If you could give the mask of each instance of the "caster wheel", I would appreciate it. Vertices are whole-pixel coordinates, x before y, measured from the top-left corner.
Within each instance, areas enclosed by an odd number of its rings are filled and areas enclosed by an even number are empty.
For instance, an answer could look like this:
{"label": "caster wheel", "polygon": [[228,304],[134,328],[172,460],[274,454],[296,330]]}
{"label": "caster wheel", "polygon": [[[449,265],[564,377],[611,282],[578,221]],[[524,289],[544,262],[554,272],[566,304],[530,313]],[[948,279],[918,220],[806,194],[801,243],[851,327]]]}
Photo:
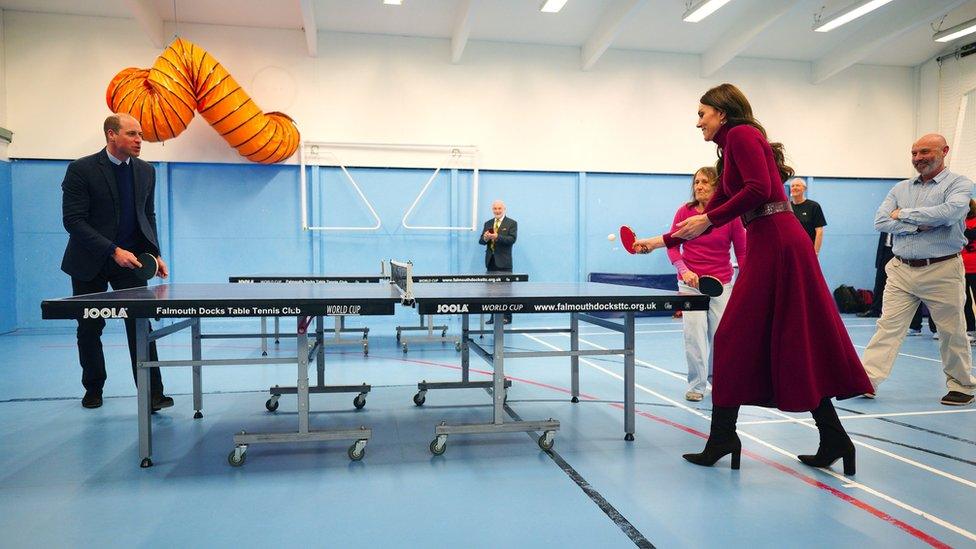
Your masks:
{"label": "caster wheel", "polygon": [[246,459],[246,451],[240,453],[237,448],[229,453],[228,458],[228,462],[231,466],[235,467],[239,467],[243,465]]}
{"label": "caster wheel", "polygon": [[368,356],[369,351],[368,344],[364,343],[363,346],[363,354],[364,356]]}
{"label": "caster wheel", "polygon": [[422,406],[425,402],[425,392],[421,391],[414,395],[413,400],[414,404],[417,406]]}
{"label": "caster wheel", "polygon": [[270,412],[274,412],[278,409],[279,405],[278,398],[272,396],[266,403],[266,409]]}
{"label": "caster wheel", "polygon": [[456,342],[455,344],[455,348],[457,352],[460,352],[462,347],[460,342]]}
{"label": "caster wheel", "polygon": [[364,394],[360,394],[353,399],[353,404],[356,409],[362,409],[366,404],[366,398]]}
{"label": "caster wheel", "polygon": [[268,355],[267,351],[262,351],[262,356],[264,357],[268,356]]}
{"label": "caster wheel", "polygon": [[441,336],[442,338],[446,337],[447,330],[445,328],[443,331],[442,329]]}
{"label": "caster wheel", "polygon": [[[361,440],[363,441],[358,441],[350,446],[347,452],[348,457],[353,461],[358,461],[362,460],[365,455],[366,451],[365,444],[366,440]],[[361,446],[361,448],[357,448]]]}
{"label": "caster wheel", "polygon": [[144,458],[141,462],[139,467],[144,468],[152,467],[153,463],[151,459],[147,457],[148,458]]}
{"label": "caster wheel", "polygon": [[402,347],[402,350],[403,354],[407,354],[408,353],[408,349],[407,345],[404,344]]}
{"label": "caster wheel", "polygon": [[193,418],[196,419],[201,419],[203,416],[202,412],[201,412],[198,410],[194,412]]}
{"label": "caster wheel", "polygon": [[634,441],[635,439],[634,434],[632,433],[626,433],[625,437],[625,441]]}
{"label": "caster wheel", "polygon": [[396,333],[396,341],[399,342],[400,342],[401,338],[401,332],[398,330]]}
{"label": "caster wheel", "polygon": [[555,441],[552,431],[547,431],[540,436],[538,440],[538,444],[541,449],[545,451],[549,451],[553,448]]}
{"label": "caster wheel", "polygon": [[441,444],[439,438],[440,437],[436,438],[430,443],[429,448],[432,454],[436,456],[443,455],[446,450],[446,440]]}
{"label": "caster wheel", "polygon": [[571,398],[571,402],[574,403],[579,403],[579,398],[575,396]]}

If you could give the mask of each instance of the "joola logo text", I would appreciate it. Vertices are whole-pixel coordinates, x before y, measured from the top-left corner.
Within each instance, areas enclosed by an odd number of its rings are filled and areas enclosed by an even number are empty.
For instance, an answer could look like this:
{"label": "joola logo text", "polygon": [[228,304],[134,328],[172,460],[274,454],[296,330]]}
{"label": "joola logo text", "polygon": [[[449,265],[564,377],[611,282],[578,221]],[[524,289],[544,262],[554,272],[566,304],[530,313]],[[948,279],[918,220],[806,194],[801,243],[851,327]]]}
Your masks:
{"label": "joola logo text", "polygon": [[122,308],[85,308],[83,315],[84,319],[115,318],[128,318],[127,311],[123,306]]}
{"label": "joola logo text", "polygon": [[457,313],[469,313],[469,308],[467,304],[439,304],[437,307],[437,314],[446,314]]}

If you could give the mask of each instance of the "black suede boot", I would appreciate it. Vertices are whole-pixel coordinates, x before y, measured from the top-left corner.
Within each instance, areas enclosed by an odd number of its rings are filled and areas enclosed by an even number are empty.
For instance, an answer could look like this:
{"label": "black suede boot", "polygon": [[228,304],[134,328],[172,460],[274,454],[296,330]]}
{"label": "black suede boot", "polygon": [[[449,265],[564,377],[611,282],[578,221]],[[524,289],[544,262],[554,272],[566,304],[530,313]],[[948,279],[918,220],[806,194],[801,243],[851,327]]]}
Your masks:
{"label": "black suede boot", "polygon": [[702,452],[695,454],[684,454],[683,458],[692,463],[703,466],[711,466],[726,455],[731,454],[731,468],[736,470],[740,469],[741,442],[736,433],[735,428],[739,407],[727,407],[713,406],[709,438]]}
{"label": "black suede boot", "polygon": [[842,425],[829,398],[824,398],[816,409],[811,412],[815,420],[820,436],[820,443],[816,455],[799,455],[798,459],[808,466],[824,468],[829,467],[837,460],[843,458],[844,475],[854,475],[856,471],[855,462],[855,447]]}

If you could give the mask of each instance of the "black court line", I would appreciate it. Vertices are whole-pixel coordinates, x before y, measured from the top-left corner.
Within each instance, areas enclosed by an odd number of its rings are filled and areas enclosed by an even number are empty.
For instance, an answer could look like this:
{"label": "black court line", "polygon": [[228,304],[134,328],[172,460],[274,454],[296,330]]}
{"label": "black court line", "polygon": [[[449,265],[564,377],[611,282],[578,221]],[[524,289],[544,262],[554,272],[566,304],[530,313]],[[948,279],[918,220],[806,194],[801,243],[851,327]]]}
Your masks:
{"label": "black court line", "polygon": [[[976,446],[976,441],[960,437],[946,433],[899,421],[888,418],[880,417],[875,419],[884,422],[935,435]],[[835,406],[836,408],[845,412],[857,415],[866,415],[862,411],[847,409],[839,406]]]}
{"label": "black court line", "polygon": [[[634,542],[637,547],[649,549],[655,549],[654,545],[628,520],[591,485],[567,462],[556,451],[550,450],[545,452],[618,527]],[[505,403],[504,408],[508,415],[515,421],[522,421],[521,417]],[[535,433],[527,432],[528,435],[535,443],[539,435]]]}
{"label": "black court line", "polygon": [[976,466],[976,461],[969,460],[959,457],[921,447],[907,444],[880,437],[878,437],[861,433],[850,432],[847,434],[882,442],[922,452],[928,454],[937,456],[971,465]]}

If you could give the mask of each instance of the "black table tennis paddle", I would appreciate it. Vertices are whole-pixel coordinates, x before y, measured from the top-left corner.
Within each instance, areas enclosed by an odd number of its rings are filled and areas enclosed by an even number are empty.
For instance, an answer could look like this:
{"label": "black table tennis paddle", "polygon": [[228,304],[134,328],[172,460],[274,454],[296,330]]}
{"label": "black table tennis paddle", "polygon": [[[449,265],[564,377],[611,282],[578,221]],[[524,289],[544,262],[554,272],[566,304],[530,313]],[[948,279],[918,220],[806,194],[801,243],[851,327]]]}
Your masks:
{"label": "black table tennis paddle", "polygon": [[137,267],[133,269],[133,274],[141,280],[148,281],[157,275],[158,269],[158,263],[155,256],[150,253],[146,252],[138,255],[137,258],[142,267]]}
{"label": "black table tennis paddle", "polygon": [[724,291],[724,286],[719,279],[708,275],[704,275],[699,278],[699,284],[698,289],[703,294],[712,297],[718,297],[722,295]]}

